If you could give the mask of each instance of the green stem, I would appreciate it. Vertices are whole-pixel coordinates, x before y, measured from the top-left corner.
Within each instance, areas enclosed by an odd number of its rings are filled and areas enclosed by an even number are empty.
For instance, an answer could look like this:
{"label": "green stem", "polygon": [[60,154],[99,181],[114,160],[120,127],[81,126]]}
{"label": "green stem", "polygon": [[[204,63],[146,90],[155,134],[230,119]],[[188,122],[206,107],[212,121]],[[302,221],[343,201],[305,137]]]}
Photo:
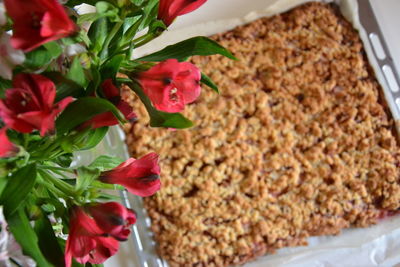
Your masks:
{"label": "green stem", "polygon": [[47,157],[46,159],[49,160],[54,159],[60,156],[68,153],[69,152],[61,151],[57,151]]}
{"label": "green stem", "polygon": [[128,84],[131,89],[138,95],[141,101],[142,101],[149,113],[151,113],[155,111],[155,109],[151,103],[150,99],[147,96],[143,91],[140,86],[136,81],[132,81],[134,82]]}
{"label": "green stem", "polygon": [[68,196],[74,197],[75,195],[75,191],[73,187],[67,183],[58,178],[53,177],[52,175],[43,170],[39,169],[39,172],[46,182],[48,182],[53,185],[58,189]]}
{"label": "green stem", "polygon": [[157,32],[152,32],[140,37],[133,41],[135,47],[139,47],[142,46],[147,43],[158,37],[163,31],[155,31]]}
{"label": "green stem", "polygon": [[60,167],[45,165],[39,165],[38,167],[43,169],[47,169],[53,171],[62,171],[72,173],[74,173],[74,170],[72,169]]}
{"label": "green stem", "polygon": [[33,153],[32,152],[32,157],[36,159],[47,159],[49,154],[53,152],[54,149],[58,148],[60,143],[60,139],[49,139],[44,145],[40,147],[40,149]]}
{"label": "green stem", "polygon": [[42,179],[38,179],[38,183],[42,185],[58,196],[64,198],[64,199],[68,199],[70,196],[67,194],[63,192],[63,191],[56,187],[52,184],[45,180],[42,175],[40,175],[38,176]]}
{"label": "green stem", "polygon": [[121,54],[123,51],[124,53],[126,49],[131,48],[128,50],[131,50],[133,45],[134,48],[142,46],[147,43],[158,37],[164,31],[162,30],[158,30],[155,32],[148,33],[133,40],[123,44],[120,48],[119,47],[115,53],[116,54]]}
{"label": "green stem", "polygon": [[24,144],[23,142],[23,146],[26,150],[28,148],[29,140],[29,134],[23,134],[23,140]]}
{"label": "green stem", "polygon": [[71,179],[71,177],[69,177],[62,173],[61,171],[57,170],[52,170],[52,172],[60,176],[64,179]]}
{"label": "green stem", "polygon": [[[136,44],[137,43],[148,38],[149,35],[152,35],[152,33],[147,33],[143,35],[139,37],[138,37],[135,39],[131,41],[131,42]],[[124,44],[127,45],[129,46],[129,42],[128,44]]]}

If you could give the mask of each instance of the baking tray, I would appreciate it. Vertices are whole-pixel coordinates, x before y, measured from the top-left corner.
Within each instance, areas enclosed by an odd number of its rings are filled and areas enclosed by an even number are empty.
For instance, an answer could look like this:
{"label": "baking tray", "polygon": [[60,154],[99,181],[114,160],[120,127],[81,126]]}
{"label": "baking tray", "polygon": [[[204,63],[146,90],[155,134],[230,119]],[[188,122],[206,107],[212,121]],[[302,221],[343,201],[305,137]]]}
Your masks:
{"label": "baking tray", "polygon": [[[278,250],[277,254],[262,257],[246,265],[255,267],[262,266],[392,266],[400,261],[400,257],[397,252],[400,246],[400,217],[396,217],[383,221],[379,225],[364,229],[345,229],[341,235],[333,237],[326,236],[310,238],[308,247],[286,248]],[[340,0],[336,1],[319,1],[323,2],[335,2],[341,6],[343,15],[348,19],[359,32],[370,63],[382,88],[393,117],[399,130],[400,108],[400,84],[399,73],[396,68],[372,7],[369,0]],[[153,239],[153,234],[150,229],[151,221],[143,207],[141,198],[128,194],[123,190],[121,197],[124,204],[136,211],[138,219],[132,230],[132,236],[128,244],[123,244],[118,255],[106,262],[105,266],[109,267],[124,266],[151,267],[167,267],[167,263],[156,254],[156,245]],[[266,0],[253,0],[256,7],[252,10],[260,10],[259,7],[268,5],[272,7],[259,12],[252,12],[240,19],[235,20],[226,18],[225,28],[220,28],[213,21],[200,25],[202,21],[194,20],[195,24],[200,23],[197,29],[204,35],[210,35],[218,32],[222,32],[239,25],[247,23],[260,17],[283,12],[296,6],[311,1],[303,0],[282,0],[278,1]],[[82,153],[82,157],[89,162],[97,155],[105,153],[125,158],[130,157],[124,142],[125,136],[122,130],[117,127],[112,127],[104,141],[93,151]],[[190,27],[183,30],[184,25],[178,24],[178,28],[171,31],[154,42],[152,47],[145,47],[137,52],[138,56],[151,52],[169,44],[180,40],[173,37],[179,35],[181,39],[190,38],[189,32],[194,35],[199,32]],[[223,14],[233,14],[227,11]],[[209,32],[210,27],[215,32]]]}

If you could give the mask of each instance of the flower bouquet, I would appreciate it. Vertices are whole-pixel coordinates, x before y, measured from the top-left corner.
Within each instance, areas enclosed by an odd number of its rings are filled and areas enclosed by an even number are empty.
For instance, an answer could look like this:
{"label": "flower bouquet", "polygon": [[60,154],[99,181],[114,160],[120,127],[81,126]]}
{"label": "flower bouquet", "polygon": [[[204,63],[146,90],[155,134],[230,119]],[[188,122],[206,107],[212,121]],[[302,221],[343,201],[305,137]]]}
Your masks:
{"label": "flower bouquet", "polygon": [[[152,195],[161,188],[158,154],[151,153],[138,159],[131,158],[124,162],[120,159],[105,155],[100,156],[87,166],[73,167],[71,163],[75,152],[93,148],[106,136],[109,126],[136,120],[137,116],[129,105],[121,98],[120,89],[124,84],[134,91],[145,106],[150,117],[150,126],[180,129],[192,126],[192,122],[179,113],[199,96],[201,82],[218,92],[217,86],[194,65],[186,61],[190,56],[219,54],[233,59],[232,54],[213,41],[205,37],[195,37],[167,47],[155,53],[138,58],[133,57],[135,49],[160,36],[176,18],[200,7],[207,0],[71,0],[67,1],[47,0],[0,0],[0,25],[1,29],[0,50],[0,225],[0,266],[93,266],[102,263],[118,251],[119,242],[127,240],[130,234],[130,226],[136,222],[135,212],[118,203],[118,198],[104,190],[126,190],[133,194],[144,197]],[[92,5],[93,12],[83,14],[79,11],[82,4]]]}

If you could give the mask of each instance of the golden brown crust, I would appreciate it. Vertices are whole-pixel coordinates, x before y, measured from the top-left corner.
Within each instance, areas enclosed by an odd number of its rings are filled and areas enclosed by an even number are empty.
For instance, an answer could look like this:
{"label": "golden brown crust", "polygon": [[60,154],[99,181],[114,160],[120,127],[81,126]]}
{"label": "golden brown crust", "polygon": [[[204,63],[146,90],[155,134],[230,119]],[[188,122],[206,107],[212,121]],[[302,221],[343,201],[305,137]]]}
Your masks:
{"label": "golden brown crust", "polygon": [[196,57],[192,60],[220,86],[221,96],[204,87],[200,100],[186,108],[185,115],[198,123],[193,129],[173,131],[149,128],[146,110],[132,94],[128,96],[140,116],[139,122],[125,127],[132,156],[140,156],[153,150],[161,155],[162,177],[162,190],[152,197],[145,199],[145,205],[152,220],[152,225],[161,255],[173,266],[224,266],[242,263],[285,246],[305,245],[308,236],[335,234],[348,227],[365,227],[375,223],[383,211],[393,211],[399,208],[400,192],[398,167],[400,151],[392,133],[393,123],[379,99],[379,85],[368,67],[360,39],[349,23],[339,15],[333,6],[311,2],[281,15],[261,19],[213,38],[232,51],[239,60],[233,61],[219,56]]}

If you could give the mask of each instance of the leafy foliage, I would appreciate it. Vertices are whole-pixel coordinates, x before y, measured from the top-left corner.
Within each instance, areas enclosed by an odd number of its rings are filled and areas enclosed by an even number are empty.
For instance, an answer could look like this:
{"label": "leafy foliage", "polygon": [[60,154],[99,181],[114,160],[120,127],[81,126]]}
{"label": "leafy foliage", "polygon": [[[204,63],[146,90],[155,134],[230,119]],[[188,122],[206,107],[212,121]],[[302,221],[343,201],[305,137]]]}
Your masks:
{"label": "leafy foliage", "polygon": [[[65,0],[64,7],[53,4],[52,9],[37,0],[31,0],[18,10],[29,13],[17,20],[8,12],[8,19],[2,29],[10,34],[20,33],[14,29],[25,21],[31,22],[20,29],[36,28],[18,39],[33,43],[28,48],[19,48],[12,53],[21,57],[21,62],[10,64],[14,61],[6,58],[4,68],[11,66],[14,80],[5,79],[0,71],[0,98],[10,97],[6,90],[12,90],[13,99],[0,107],[8,112],[0,112],[1,145],[0,154],[0,200],[10,231],[26,255],[32,258],[39,267],[64,266],[65,240],[59,236],[70,231],[71,210],[77,207],[85,207],[106,201],[115,201],[116,197],[101,190],[123,188],[120,184],[115,185],[103,180],[106,171],[111,171],[122,163],[122,159],[106,155],[100,156],[87,166],[82,166],[77,161],[76,152],[95,148],[105,137],[109,129],[106,125],[121,124],[135,117],[118,90],[113,87],[103,88],[111,80],[113,85],[128,85],[137,95],[150,116],[150,126],[181,129],[192,127],[193,122],[179,113],[169,113],[157,109],[141,86],[140,75],[152,68],[159,62],[174,58],[182,62],[195,55],[221,55],[232,59],[236,59],[228,50],[206,37],[195,37],[167,47],[155,53],[134,60],[135,49],[155,39],[164,32],[169,24],[160,14],[159,0]],[[38,4],[38,14],[43,11],[43,20],[37,25],[31,21],[32,15],[29,10],[33,4]],[[201,74],[201,82],[218,93],[218,87],[208,76]],[[77,5],[87,4],[93,7],[89,13],[81,14]],[[65,12],[65,24],[52,21],[61,12]],[[107,123],[93,126],[94,119],[107,117]],[[83,265],[73,261],[72,266],[102,266],[88,263]],[[197,74],[194,84],[199,91],[199,72],[192,72]],[[39,26],[40,36],[32,36]],[[169,81],[168,77],[154,77],[160,80]],[[12,5],[18,5],[17,1],[11,1]],[[56,13],[52,13],[56,8],[60,8]],[[189,4],[183,1],[181,5]]]}
{"label": "leafy foliage", "polygon": [[0,198],[0,202],[3,207],[4,205],[5,213],[8,214],[13,214],[19,207],[26,198],[29,193],[32,189],[35,183],[36,177],[36,168],[35,164],[31,164],[19,169],[15,172],[8,178],[7,185],[7,190],[4,190]]}
{"label": "leafy foliage", "polygon": [[188,57],[196,55],[200,55],[205,56],[218,54],[227,57],[231,59],[236,59],[229,51],[220,45],[216,42],[206,37],[194,37],[187,40],[168,46],[161,50],[152,54],[140,58],[137,60],[146,61],[160,61],[168,59],[174,58],[180,61],[185,61]]}

